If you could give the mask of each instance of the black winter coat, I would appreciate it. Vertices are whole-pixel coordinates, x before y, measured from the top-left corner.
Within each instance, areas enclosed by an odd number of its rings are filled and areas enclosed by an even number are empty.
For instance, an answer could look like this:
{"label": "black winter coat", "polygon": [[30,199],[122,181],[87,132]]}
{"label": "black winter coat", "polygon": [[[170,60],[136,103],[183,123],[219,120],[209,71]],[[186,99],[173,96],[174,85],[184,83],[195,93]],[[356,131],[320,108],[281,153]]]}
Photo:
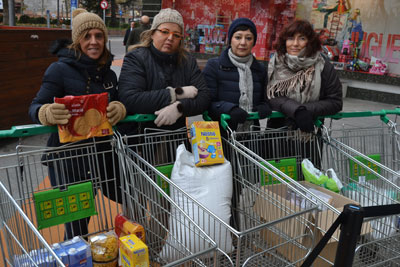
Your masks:
{"label": "black winter coat", "polygon": [[[136,114],[152,114],[166,106],[170,105],[171,100],[170,91],[166,89],[169,85],[174,88],[192,85],[198,89],[198,95],[192,99],[184,99],[178,100],[182,103],[183,111],[183,116],[179,118],[175,124],[168,126],[162,126],[163,129],[177,129],[185,126],[185,117],[199,115],[208,109],[210,102],[209,91],[195,59],[187,53],[187,58],[178,63],[178,59],[176,54],[172,55],[160,52],[152,45],[149,47],[144,47],[138,48],[130,52],[125,56],[119,79],[119,98],[126,108],[129,115]],[[130,128],[124,131],[129,134],[136,132],[138,126],[135,122]],[[141,128],[157,128],[155,124],[151,123],[143,123]]]}
{"label": "black winter coat", "polygon": [[[79,96],[80,95],[95,94],[107,92],[109,96],[109,102],[117,100],[117,79],[116,74],[110,69],[112,60],[110,57],[108,64],[100,69],[96,61],[91,59],[83,54],[78,58],[74,51],[67,48],[66,47],[69,42],[65,40],[58,40],[54,45],[50,51],[58,56],[58,61],[51,64],[47,69],[44,75],[40,89],[29,107],[29,115],[33,122],[41,124],[38,118],[38,111],[43,104],[54,103],[54,97],[63,97],[67,95]],[[58,133],[53,133],[48,140],[47,146],[54,147],[60,146]]]}
{"label": "black winter coat", "polygon": [[[36,123],[40,123],[38,116],[38,111],[43,104],[54,103],[54,97],[63,97],[67,95],[79,96],[80,95],[95,94],[107,92],[109,96],[109,102],[117,100],[117,79],[116,75],[110,68],[112,60],[111,56],[108,62],[104,67],[99,67],[96,61],[83,54],[79,57],[74,53],[76,52],[65,47],[71,42],[63,39],[55,43],[51,51],[59,57],[58,61],[51,64],[46,71],[39,91],[29,107],[29,114],[32,120]],[[60,149],[48,150],[42,157],[43,163],[49,167],[49,175],[52,186],[62,185],[68,183],[79,182],[100,177],[103,193],[111,199],[121,203],[121,195],[114,190],[119,184],[119,178],[116,178],[117,184],[115,186],[113,177],[118,174],[118,163],[115,153],[111,153],[110,136],[94,138],[97,145],[93,146],[92,139],[80,141],[74,144],[83,144],[81,148],[76,147],[69,149],[64,146]],[[59,141],[58,133],[52,133],[49,138],[47,144],[48,147],[58,147],[62,145]],[[107,178],[108,182],[104,182]]]}
{"label": "black winter coat", "polygon": [[[318,116],[330,115],[335,114],[342,110],[343,101],[342,98],[342,85],[335,69],[328,59],[325,59],[324,69],[321,73],[321,83],[320,96],[318,101],[310,102],[302,104],[296,101],[284,96],[277,97],[270,99],[270,102],[273,110],[284,113],[289,118],[294,119],[294,114],[298,107],[305,106],[307,110],[312,111],[315,120]],[[290,125],[287,118],[276,118],[268,120],[268,127],[277,128]]]}
{"label": "black winter coat", "polygon": [[[228,114],[233,107],[238,107],[239,105],[240,92],[239,85],[239,73],[236,66],[230,61],[228,54],[228,49],[226,49],[219,57],[208,60],[203,72],[208,88],[210,89],[212,102],[209,110],[210,114],[214,119],[218,119],[222,113]],[[260,63],[254,59],[250,68],[252,72],[253,84],[253,107],[266,102],[267,102],[265,93],[265,89],[267,78],[266,68]]]}

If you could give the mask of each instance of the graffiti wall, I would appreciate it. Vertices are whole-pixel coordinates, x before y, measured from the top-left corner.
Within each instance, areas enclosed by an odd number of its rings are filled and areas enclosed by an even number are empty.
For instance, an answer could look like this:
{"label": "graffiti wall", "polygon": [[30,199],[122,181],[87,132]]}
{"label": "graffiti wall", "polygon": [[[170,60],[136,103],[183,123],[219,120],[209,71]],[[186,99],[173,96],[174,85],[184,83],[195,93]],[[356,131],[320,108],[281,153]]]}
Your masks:
{"label": "graffiti wall", "polygon": [[163,8],[174,7],[183,15],[185,24],[186,42],[187,47],[192,51],[204,53],[218,54],[227,47],[227,34],[230,22],[239,17],[248,17],[254,22],[257,28],[258,36],[257,43],[253,50],[253,54],[259,59],[264,60],[269,58],[276,37],[283,25],[294,18],[297,5],[297,0],[195,0],[163,0]]}
{"label": "graffiti wall", "polygon": [[341,1],[333,0],[299,0],[296,12],[297,17],[309,19],[313,24],[316,29],[323,29],[327,38],[334,38],[340,51],[350,43],[357,47],[358,57],[367,61],[376,58],[387,64],[389,69],[388,72],[394,74],[400,74],[400,21],[398,17],[400,14],[400,0],[350,0]]}

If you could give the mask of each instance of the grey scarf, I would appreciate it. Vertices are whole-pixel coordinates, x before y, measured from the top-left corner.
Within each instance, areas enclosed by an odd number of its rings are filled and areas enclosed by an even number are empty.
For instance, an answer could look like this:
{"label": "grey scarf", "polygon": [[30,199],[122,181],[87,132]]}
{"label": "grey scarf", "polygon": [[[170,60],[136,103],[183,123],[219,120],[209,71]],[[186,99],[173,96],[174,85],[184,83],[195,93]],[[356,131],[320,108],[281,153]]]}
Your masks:
{"label": "grey scarf", "polygon": [[315,101],[319,99],[321,84],[321,74],[325,62],[319,51],[313,57],[305,57],[304,54],[305,50],[302,50],[299,56],[293,56],[286,53],[285,56],[277,56],[276,54],[272,57],[268,66],[268,76],[269,80],[267,88],[267,95],[269,99],[279,96],[286,96],[302,104],[312,101]]}
{"label": "grey scarf", "polygon": [[[253,62],[253,55],[251,54],[245,57],[239,57],[233,54],[231,47],[228,51],[228,55],[230,60],[233,64],[233,65],[237,67],[239,75],[239,84],[240,94],[239,103],[239,107],[248,112],[251,112],[253,109],[253,82],[252,73],[250,67]],[[242,125],[239,124],[237,131],[241,131],[248,130],[252,122],[247,121]]]}

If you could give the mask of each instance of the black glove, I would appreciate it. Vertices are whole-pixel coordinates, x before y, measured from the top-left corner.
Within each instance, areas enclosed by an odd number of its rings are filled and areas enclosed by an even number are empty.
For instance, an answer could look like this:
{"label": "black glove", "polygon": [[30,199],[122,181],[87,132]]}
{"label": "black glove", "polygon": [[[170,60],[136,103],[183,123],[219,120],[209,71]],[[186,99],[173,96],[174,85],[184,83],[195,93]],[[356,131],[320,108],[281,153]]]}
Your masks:
{"label": "black glove", "polygon": [[239,123],[243,123],[245,122],[248,115],[248,113],[244,110],[243,109],[238,107],[233,107],[229,113],[232,119],[228,120],[228,124],[231,129],[235,131],[236,130]]}
{"label": "black glove", "polygon": [[256,113],[257,111],[260,119],[264,119],[271,114],[272,114],[272,110],[269,104],[267,103],[262,103],[262,104],[255,106],[253,109]]}
{"label": "black glove", "polygon": [[301,107],[297,109],[295,113],[295,121],[298,128],[300,128],[301,131],[305,132],[309,132],[309,133],[314,131],[314,124],[312,112],[303,107]]}

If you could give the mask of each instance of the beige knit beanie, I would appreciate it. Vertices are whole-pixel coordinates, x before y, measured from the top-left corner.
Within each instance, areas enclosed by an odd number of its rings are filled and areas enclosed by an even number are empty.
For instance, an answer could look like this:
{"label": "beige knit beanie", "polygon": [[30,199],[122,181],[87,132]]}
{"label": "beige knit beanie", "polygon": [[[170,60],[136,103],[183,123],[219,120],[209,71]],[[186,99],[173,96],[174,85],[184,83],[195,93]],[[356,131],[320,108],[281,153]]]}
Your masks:
{"label": "beige knit beanie", "polygon": [[84,9],[80,8],[78,8],[73,11],[72,16],[72,39],[73,43],[78,43],[79,41],[78,39],[81,33],[86,30],[91,29],[98,29],[102,31],[103,31],[105,38],[105,42],[107,42],[108,38],[108,32],[106,27],[102,19],[97,15],[93,13],[88,12]]}
{"label": "beige knit beanie", "polygon": [[183,33],[184,29],[184,24],[182,16],[178,11],[170,8],[165,8],[167,9],[163,9],[154,17],[151,28],[152,30],[157,28],[160,24],[167,23],[174,23],[178,24],[181,28]]}

